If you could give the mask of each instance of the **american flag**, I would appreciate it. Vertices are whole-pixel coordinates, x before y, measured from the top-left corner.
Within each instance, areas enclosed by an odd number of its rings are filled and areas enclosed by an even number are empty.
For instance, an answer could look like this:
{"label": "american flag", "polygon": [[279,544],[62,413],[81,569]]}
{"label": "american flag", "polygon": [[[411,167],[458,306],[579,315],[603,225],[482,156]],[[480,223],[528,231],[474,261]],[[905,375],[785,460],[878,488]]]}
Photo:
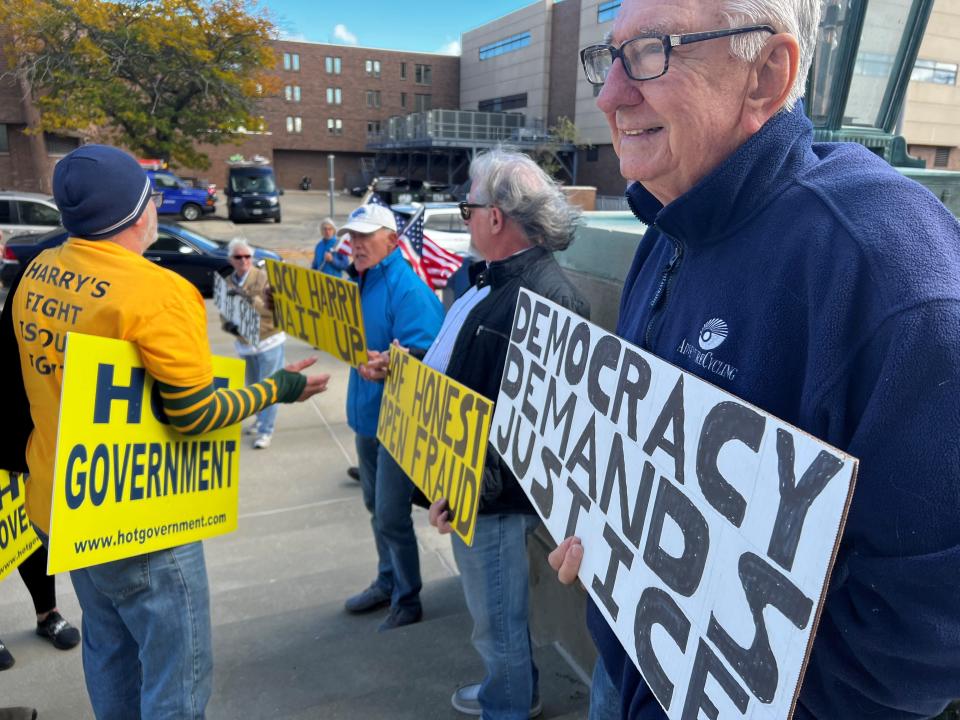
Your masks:
{"label": "american flag", "polygon": [[[461,257],[441,247],[424,233],[424,209],[421,205],[410,220],[399,213],[393,212],[397,224],[399,245],[405,258],[420,278],[432,289],[439,289],[445,287],[450,276],[459,269],[463,261]],[[388,207],[377,193],[372,193],[366,202]]]}

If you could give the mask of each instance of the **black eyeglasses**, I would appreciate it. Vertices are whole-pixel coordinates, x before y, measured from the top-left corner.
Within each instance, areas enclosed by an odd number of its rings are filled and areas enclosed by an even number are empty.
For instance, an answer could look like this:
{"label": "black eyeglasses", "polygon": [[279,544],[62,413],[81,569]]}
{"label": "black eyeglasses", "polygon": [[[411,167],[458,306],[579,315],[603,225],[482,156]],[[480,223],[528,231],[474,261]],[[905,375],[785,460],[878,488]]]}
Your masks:
{"label": "black eyeglasses", "polygon": [[598,44],[589,46],[581,50],[580,55],[586,78],[592,85],[603,86],[616,58],[620,58],[627,76],[634,81],[652,80],[663,75],[668,71],[670,54],[675,47],[714,39],[755,32],[767,32],[776,35],[776,30],[768,25],[751,25],[742,27],[685,34],[665,35],[649,33],[640,35],[624,42],[617,48],[609,44]]}
{"label": "black eyeglasses", "polygon": [[478,208],[488,208],[495,207],[490,204],[464,202],[457,203],[461,216],[464,221],[468,221],[471,217],[471,210]]}
{"label": "black eyeglasses", "polygon": [[242,254],[238,255],[232,255],[231,257],[238,260],[245,259],[251,259],[252,255],[248,254]]}
{"label": "black eyeglasses", "polygon": [[163,192],[151,192],[150,198],[154,205],[158,208],[162,207],[163,199]]}

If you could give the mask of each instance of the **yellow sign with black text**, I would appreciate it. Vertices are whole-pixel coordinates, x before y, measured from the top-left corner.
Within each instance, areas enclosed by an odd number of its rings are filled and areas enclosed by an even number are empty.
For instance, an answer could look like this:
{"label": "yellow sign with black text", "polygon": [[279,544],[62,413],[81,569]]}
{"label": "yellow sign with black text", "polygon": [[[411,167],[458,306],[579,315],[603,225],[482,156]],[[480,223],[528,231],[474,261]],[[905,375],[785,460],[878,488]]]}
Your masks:
{"label": "yellow sign with black text", "polygon": [[0,580],[2,580],[35,551],[40,542],[27,517],[25,506],[25,494],[23,485],[27,475],[0,470]]}
{"label": "yellow sign with black text", "polygon": [[277,327],[352,366],[357,367],[367,362],[367,352],[359,289],[356,283],[288,263],[267,259],[266,265],[275,308],[274,314]]}
{"label": "yellow sign with black text", "polygon": [[[240,423],[198,436],[184,436],[166,424],[152,378],[146,374],[134,343],[69,332],[65,357],[53,489],[48,569],[51,574],[147,553],[231,532],[237,528]],[[215,385],[236,388],[243,387],[244,363],[238,359],[213,357]]]}
{"label": "yellow sign with black text", "polygon": [[493,406],[490,400],[395,348],[390,351],[390,365],[380,409],[377,438],[415,484],[431,502],[446,497],[450,506],[450,524],[467,545],[472,545],[475,528]]}

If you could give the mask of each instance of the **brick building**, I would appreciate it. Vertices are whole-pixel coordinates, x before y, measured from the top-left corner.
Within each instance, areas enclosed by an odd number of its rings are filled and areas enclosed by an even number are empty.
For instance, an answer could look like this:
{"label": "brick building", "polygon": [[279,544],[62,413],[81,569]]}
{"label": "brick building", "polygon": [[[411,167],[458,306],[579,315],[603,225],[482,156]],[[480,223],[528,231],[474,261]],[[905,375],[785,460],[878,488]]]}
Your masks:
{"label": "brick building", "polygon": [[[280,83],[279,92],[261,100],[262,127],[247,133],[245,141],[237,145],[201,146],[212,162],[208,169],[175,168],[184,177],[201,177],[222,187],[226,180],[226,159],[235,154],[264,156],[273,163],[281,187],[295,187],[304,175],[312,177],[315,188],[328,186],[327,156],[334,153],[337,188],[361,183],[360,159],[374,155],[367,148],[368,139],[381,133],[389,117],[434,108],[457,108],[459,103],[459,58],[445,55],[307,42],[275,41],[277,63],[274,71]],[[79,139],[46,135],[44,139],[24,134],[35,111],[29,102],[23,102],[21,88],[10,78],[0,78],[0,188],[48,191],[53,165],[61,156],[79,144]]]}

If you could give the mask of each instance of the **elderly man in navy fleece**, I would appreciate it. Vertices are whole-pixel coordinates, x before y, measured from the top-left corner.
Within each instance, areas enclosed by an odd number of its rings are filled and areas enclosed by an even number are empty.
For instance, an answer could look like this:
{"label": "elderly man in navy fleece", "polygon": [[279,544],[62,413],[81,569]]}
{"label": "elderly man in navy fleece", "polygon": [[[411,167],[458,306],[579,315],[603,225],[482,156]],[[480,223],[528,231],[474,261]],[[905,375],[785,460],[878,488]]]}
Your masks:
{"label": "elderly man in navy fleece", "polygon": [[[798,719],[928,718],[960,694],[960,225],[935,197],[858,144],[816,144],[800,100],[813,53],[820,12],[820,0],[624,0],[609,43],[585,49],[582,59],[587,80],[602,87],[596,102],[607,118],[634,214],[650,228],[639,246],[623,292],[617,334],[860,458],[859,476],[795,715]],[[627,719],[653,720],[665,715],[596,607],[590,604],[587,622]],[[681,352],[713,317],[725,320],[730,334],[712,353],[734,372],[717,375]],[[572,582],[584,551],[576,538],[567,538],[550,557],[562,581]]]}

